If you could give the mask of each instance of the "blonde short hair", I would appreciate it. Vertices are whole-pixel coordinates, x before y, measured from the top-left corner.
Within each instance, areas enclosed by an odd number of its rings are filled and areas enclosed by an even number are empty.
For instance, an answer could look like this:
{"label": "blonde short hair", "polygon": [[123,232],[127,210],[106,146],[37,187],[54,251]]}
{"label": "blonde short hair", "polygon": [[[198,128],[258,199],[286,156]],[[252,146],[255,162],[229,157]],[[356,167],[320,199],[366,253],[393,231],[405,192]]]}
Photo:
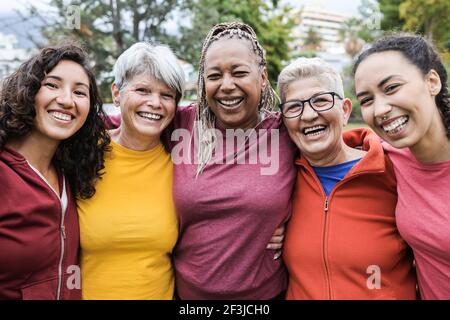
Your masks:
{"label": "blonde short hair", "polygon": [[314,78],[324,85],[330,90],[338,94],[342,97],[344,97],[344,92],[342,79],[340,75],[330,64],[319,58],[304,58],[302,57],[292,62],[282,70],[278,78],[278,87],[280,94],[280,98],[283,103],[286,99],[286,92],[289,85],[294,81],[306,78]]}
{"label": "blonde short hair", "polygon": [[185,77],[184,72],[175,55],[169,47],[162,45],[155,45],[145,42],[139,42],[134,44],[122,53],[118,58],[113,68],[114,82],[120,90],[135,76],[145,73],[154,77],[163,82],[176,91],[176,99],[177,105],[183,95],[185,87]]}

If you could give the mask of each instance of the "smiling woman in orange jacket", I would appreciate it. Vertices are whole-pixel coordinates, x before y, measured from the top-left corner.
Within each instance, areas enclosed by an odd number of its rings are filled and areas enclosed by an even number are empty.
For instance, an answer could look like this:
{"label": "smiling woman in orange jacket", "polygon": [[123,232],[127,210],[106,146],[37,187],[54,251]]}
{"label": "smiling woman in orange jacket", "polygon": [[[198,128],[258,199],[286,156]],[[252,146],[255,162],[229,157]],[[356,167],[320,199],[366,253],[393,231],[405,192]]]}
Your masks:
{"label": "smiling woman in orange jacket", "polygon": [[396,182],[391,162],[384,153],[378,138],[368,129],[356,129],[342,134],[342,127],[347,123],[352,108],[350,99],[344,99],[342,81],[338,73],[322,60],[302,58],[296,61],[284,69],[280,75],[279,82],[282,101],[281,107],[285,123],[291,137],[301,151],[301,157],[296,161],[298,172],[296,188],[294,193],[292,217],[288,225],[283,256],[289,271],[288,299],[416,299],[416,281],[411,250],[400,236],[395,223],[395,208],[397,200]]}

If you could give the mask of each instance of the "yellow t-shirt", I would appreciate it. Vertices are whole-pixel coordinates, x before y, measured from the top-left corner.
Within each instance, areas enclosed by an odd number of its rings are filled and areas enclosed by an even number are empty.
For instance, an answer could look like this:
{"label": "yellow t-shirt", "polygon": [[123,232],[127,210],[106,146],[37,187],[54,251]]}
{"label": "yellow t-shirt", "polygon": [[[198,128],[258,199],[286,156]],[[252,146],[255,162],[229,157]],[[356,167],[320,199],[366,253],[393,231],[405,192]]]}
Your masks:
{"label": "yellow t-shirt", "polygon": [[171,254],[178,237],[178,226],[172,194],[173,165],[169,155],[161,144],[149,151],[136,151],[128,149],[112,141],[112,153],[106,156],[104,174],[101,180],[96,185],[96,194],[90,199],[78,201],[80,229],[81,251],[82,289],[83,299],[173,299],[174,291],[174,276],[171,261]]}

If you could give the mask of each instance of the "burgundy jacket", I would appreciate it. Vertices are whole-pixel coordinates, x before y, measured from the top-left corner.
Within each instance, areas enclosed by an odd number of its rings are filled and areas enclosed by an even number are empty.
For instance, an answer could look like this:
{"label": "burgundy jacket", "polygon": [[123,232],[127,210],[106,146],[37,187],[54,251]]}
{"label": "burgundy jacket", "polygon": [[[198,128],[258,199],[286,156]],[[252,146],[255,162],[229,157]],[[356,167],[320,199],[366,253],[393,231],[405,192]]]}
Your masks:
{"label": "burgundy jacket", "polygon": [[[11,149],[5,148],[0,153],[0,299],[81,299],[80,282],[80,270],[78,266],[79,234],[78,220],[75,200],[70,191],[69,185],[66,181],[68,203],[67,210],[63,216],[60,199],[44,180],[31,168],[24,157]],[[63,180],[61,174],[59,178],[60,190],[62,190]]]}

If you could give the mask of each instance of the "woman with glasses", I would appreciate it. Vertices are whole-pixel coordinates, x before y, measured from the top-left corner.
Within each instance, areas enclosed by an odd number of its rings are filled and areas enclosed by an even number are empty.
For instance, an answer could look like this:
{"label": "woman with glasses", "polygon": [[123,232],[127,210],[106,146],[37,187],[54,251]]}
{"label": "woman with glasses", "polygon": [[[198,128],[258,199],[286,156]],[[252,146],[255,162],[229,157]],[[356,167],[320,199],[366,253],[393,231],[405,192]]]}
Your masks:
{"label": "woman with glasses", "polygon": [[368,129],[356,129],[343,133],[343,127],[347,124],[352,108],[351,101],[344,97],[342,81],[338,73],[320,59],[300,58],[281,71],[278,81],[282,102],[280,106],[289,135],[302,154],[296,161],[298,169],[297,184],[294,192],[292,217],[288,224],[283,256],[289,272],[287,299],[416,299],[416,282],[411,251],[399,235],[395,222],[395,208],[397,200],[396,182],[391,162],[384,153],[378,138]]}

